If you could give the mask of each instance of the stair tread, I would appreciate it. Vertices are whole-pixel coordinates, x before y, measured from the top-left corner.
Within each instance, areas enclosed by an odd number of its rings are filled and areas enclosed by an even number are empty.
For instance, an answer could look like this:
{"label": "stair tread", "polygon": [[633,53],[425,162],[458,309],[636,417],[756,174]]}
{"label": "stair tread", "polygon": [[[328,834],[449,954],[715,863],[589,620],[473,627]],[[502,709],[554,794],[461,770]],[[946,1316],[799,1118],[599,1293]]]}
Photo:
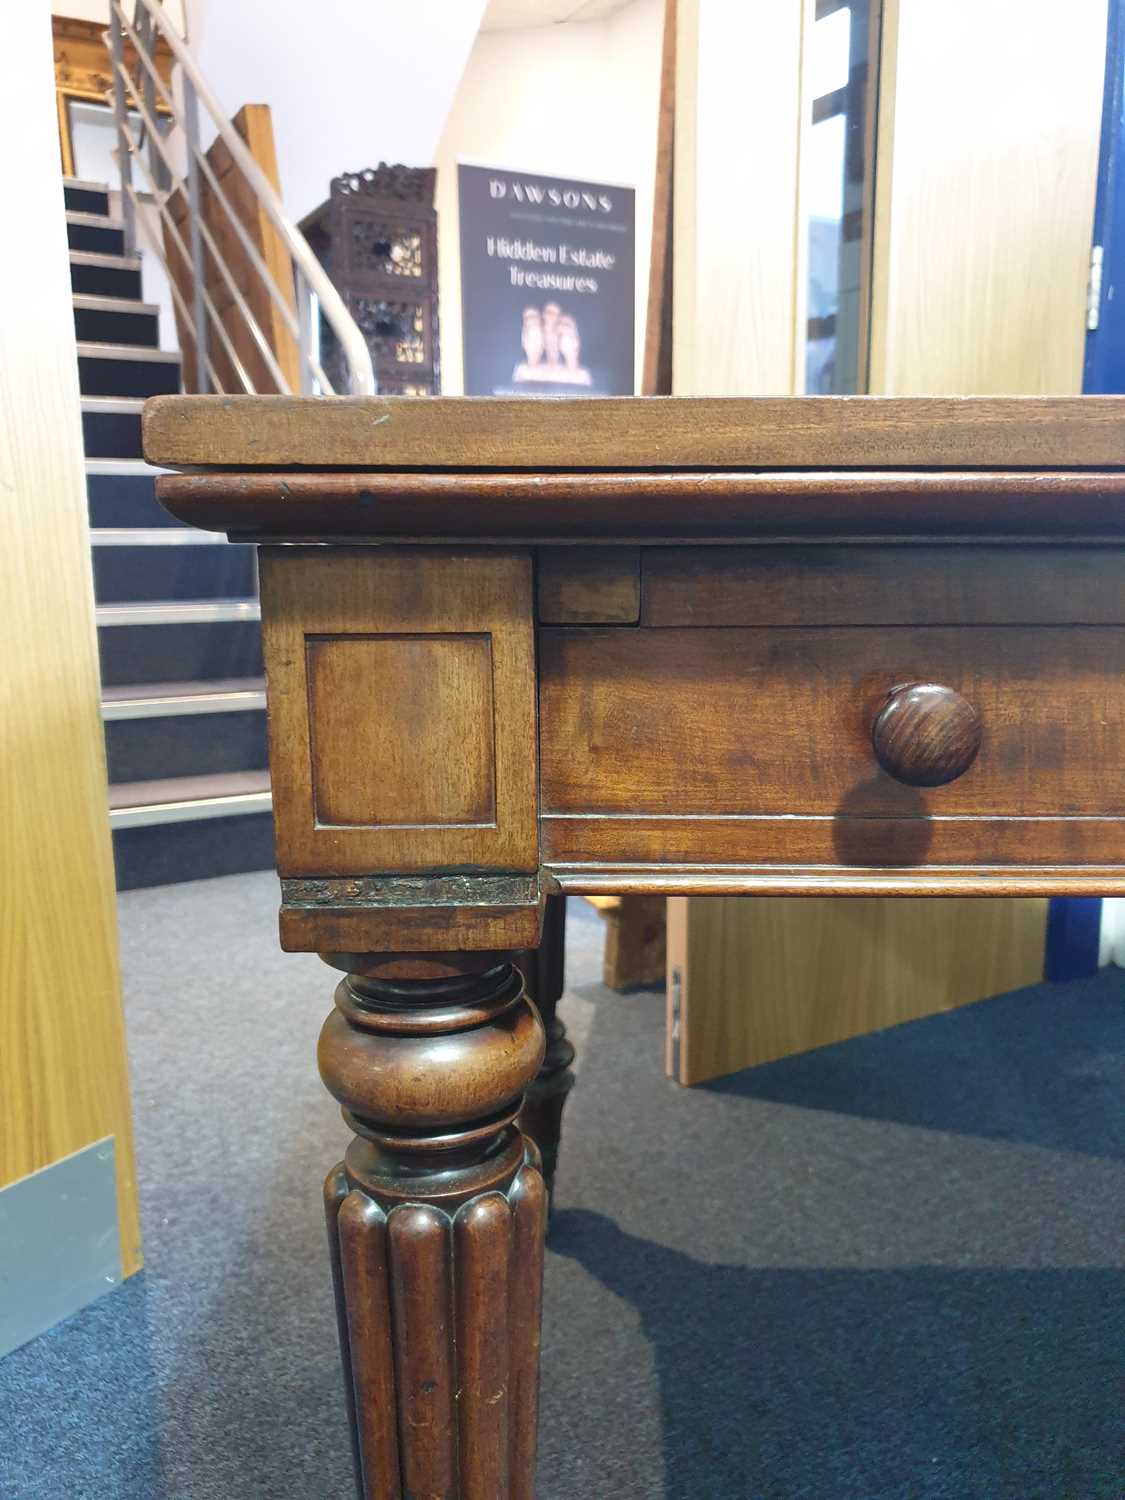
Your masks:
{"label": "stair tread", "polygon": [[146,546],[205,546],[209,547],[220,546],[226,549],[234,545],[228,541],[225,533],[167,526],[155,527],[92,527],[90,533],[91,545],[135,547]]}
{"label": "stair tread", "polygon": [[154,477],[170,471],[163,467],[151,465],[141,458],[110,458],[86,457],[85,462],[85,471],[87,475],[127,477]]}
{"label": "stair tread", "polygon": [[242,597],[224,599],[220,598],[196,600],[172,600],[164,602],[115,603],[96,606],[96,620],[99,625],[123,622],[112,617],[126,615],[125,624],[188,623],[198,619],[206,622],[225,621],[258,621],[260,614],[259,600]]}
{"label": "stair tread", "polygon": [[92,213],[80,210],[67,210],[65,215],[67,222],[79,225],[109,229],[119,231],[124,230],[124,223],[123,219],[108,215]]}
{"label": "stair tread", "polygon": [[146,397],[115,397],[82,395],[81,400],[81,407],[83,411],[125,414],[140,414]]}
{"label": "stair tread", "polygon": [[269,791],[269,773],[265,770],[231,772],[114,784],[109,786],[109,805],[112,810],[173,803],[183,803]]}
{"label": "stair tread", "polygon": [[72,263],[97,266],[109,269],[134,270],[141,270],[141,259],[138,253],[117,254],[108,252],[69,249],[69,258]]}
{"label": "stair tread", "polygon": [[78,341],[77,346],[78,358],[101,358],[131,361],[164,363],[171,364],[180,362],[181,356],[179,352],[160,350],[146,346],[96,341]]}
{"label": "stair tread", "polygon": [[120,703],[140,700],[192,698],[239,693],[261,693],[265,688],[264,676],[239,678],[194,680],[128,685],[102,688],[102,703]]}
{"label": "stair tread", "polygon": [[73,292],[72,297],[72,306],[86,310],[125,314],[142,314],[150,316],[157,316],[159,312],[159,305],[138,299],[91,293]]}

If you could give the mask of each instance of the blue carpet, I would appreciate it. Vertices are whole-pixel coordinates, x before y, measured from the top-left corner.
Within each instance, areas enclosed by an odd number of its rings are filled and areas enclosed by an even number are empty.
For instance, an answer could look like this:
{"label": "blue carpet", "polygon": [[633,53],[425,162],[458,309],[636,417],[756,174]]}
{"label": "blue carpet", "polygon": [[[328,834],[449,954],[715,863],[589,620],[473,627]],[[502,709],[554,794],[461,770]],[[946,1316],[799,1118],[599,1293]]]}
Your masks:
{"label": "blue carpet", "polygon": [[[1041,986],[683,1091],[662,1078],[663,997],[611,995],[599,985],[601,924],[574,902],[565,1014],[579,1045],[579,1085],[570,1101],[548,1270],[539,1500],[1122,1500],[1119,1380],[1125,1363],[1123,1082],[1125,978],[1117,969],[1064,985]],[[0,1362],[0,1497],[4,1500],[240,1500],[246,1497],[352,1500],[319,1203],[319,1183],[347,1134],[315,1075],[313,1051],[334,978],[317,960],[277,952],[274,879],[253,875],[125,894],[120,910],[147,1270],[72,1319]]]}

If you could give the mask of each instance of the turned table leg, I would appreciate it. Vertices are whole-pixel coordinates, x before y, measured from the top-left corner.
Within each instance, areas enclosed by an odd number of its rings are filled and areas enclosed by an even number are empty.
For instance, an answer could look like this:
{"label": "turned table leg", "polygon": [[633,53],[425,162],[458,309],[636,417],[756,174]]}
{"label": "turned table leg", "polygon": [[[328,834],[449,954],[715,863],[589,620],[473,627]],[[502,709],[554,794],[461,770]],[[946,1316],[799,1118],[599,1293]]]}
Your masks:
{"label": "turned table leg", "polygon": [[352,970],[340,983],[319,1043],[319,1070],[357,1136],[326,1182],[326,1207],[360,1500],[533,1500],[546,1194],[536,1149],[515,1124],[523,1094],[544,1060],[543,1028],[516,966],[494,954],[406,958],[332,955],[329,962]]}
{"label": "turned table leg", "polygon": [[524,976],[526,990],[539,1011],[545,1028],[547,1049],[543,1064],[528,1090],[519,1119],[520,1127],[538,1146],[549,1197],[553,1193],[559,1150],[563,1108],[576,1079],[570,1067],[575,1055],[563,1024],[557,1017],[556,1008],[564,987],[566,897],[555,893],[545,903],[542,937],[539,948],[521,953],[516,960]]}

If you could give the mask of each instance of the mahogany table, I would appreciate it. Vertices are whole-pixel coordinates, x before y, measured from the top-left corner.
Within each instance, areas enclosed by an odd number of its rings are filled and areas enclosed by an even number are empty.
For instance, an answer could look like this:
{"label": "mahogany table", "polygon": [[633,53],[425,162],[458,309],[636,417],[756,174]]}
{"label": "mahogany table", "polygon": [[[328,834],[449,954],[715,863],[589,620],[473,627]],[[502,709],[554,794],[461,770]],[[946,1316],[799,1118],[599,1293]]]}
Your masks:
{"label": "mahogany table", "polygon": [[373,1500],[529,1500],[533,1493],[543,1241],[547,1204],[540,1153],[552,1163],[572,1056],[556,1020],[562,895],[569,892],[1006,895],[1125,892],[1125,402],[1114,398],[503,401],[157,397],[145,406],[146,458],[185,471],[160,478],[158,495],[177,518],[258,542],[283,948],[316,952],[344,975],[320,1040],[319,1069],[356,1136],[326,1183],[326,1205],[360,1494]]}

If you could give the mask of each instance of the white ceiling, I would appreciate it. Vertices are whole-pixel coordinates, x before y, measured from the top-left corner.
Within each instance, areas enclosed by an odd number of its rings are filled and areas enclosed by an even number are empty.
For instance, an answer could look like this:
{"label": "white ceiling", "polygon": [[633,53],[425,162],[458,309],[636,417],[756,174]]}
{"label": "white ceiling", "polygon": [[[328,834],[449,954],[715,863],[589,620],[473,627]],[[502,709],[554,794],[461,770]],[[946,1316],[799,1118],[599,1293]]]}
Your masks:
{"label": "white ceiling", "polygon": [[630,0],[489,0],[481,26],[482,32],[552,25],[570,21],[593,21],[601,19],[626,5]]}

